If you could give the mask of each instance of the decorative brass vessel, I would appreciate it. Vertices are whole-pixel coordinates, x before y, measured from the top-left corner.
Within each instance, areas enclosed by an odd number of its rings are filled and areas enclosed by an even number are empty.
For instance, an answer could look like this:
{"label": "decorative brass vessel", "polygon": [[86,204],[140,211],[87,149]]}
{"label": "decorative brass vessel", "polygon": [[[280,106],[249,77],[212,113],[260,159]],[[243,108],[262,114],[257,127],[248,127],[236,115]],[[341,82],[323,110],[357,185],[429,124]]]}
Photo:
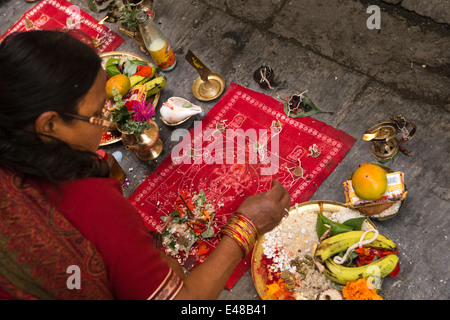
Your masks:
{"label": "decorative brass vessel", "polygon": [[137,136],[127,131],[122,129],[118,125],[118,129],[122,134],[122,142],[127,150],[133,151],[140,160],[145,161],[150,161],[156,159],[161,153],[163,149],[163,145],[162,141],[159,137],[159,128],[155,121],[150,120],[149,122],[151,126],[147,129],[141,134]]}
{"label": "decorative brass vessel", "polygon": [[[414,123],[407,122],[402,115],[391,116],[389,120],[381,121],[376,125],[368,129],[364,135],[363,140],[372,142],[372,152],[374,157],[380,162],[386,162],[396,157],[399,151],[409,156],[410,154],[401,144],[409,140],[416,133],[416,127]],[[399,133],[403,134],[400,140],[396,137]],[[412,127],[409,132],[408,127]]]}

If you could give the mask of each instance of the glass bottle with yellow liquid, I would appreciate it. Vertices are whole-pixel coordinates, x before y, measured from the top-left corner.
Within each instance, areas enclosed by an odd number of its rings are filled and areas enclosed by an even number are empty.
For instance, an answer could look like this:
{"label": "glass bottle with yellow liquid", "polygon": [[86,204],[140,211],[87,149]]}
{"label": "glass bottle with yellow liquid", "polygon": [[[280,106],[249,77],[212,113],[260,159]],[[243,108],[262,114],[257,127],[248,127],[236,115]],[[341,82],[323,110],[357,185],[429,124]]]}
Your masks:
{"label": "glass bottle with yellow liquid", "polygon": [[136,16],[136,19],[139,25],[139,29],[144,42],[146,47],[159,69],[163,71],[169,71],[175,68],[177,61],[176,57],[167,39],[164,35],[159,29],[154,21],[149,17],[147,13],[143,12],[139,12]]}

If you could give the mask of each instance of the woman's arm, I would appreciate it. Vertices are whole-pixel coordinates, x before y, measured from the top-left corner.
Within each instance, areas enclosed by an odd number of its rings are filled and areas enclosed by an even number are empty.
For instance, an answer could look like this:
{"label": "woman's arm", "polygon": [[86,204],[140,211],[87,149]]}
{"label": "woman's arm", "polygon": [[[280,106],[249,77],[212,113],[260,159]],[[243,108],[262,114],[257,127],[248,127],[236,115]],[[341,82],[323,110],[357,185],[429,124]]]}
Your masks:
{"label": "woman's arm", "polygon": [[238,245],[229,237],[223,237],[223,238],[218,245],[204,262],[197,267],[185,277],[183,287],[175,298],[178,300],[196,300],[217,299],[236,266],[242,257],[242,251]]}
{"label": "woman's arm", "polygon": [[[231,238],[224,235],[219,244],[202,264],[197,267],[185,277],[181,274],[184,283],[182,288],[175,299],[185,300],[203,299],[217,299],[235,268],[243,256],[243,252],[239,245]],[[289,208],[290,200],[289,194],[278,181],[272,181],[272,189],[267,192],[258,194],[246,199],[239,208],[238,212],[248,217],[253,223],[261,235],[271,230],[278,225],[285,213],[285,209]],[[175,260],[169,260],[169,264],[180,277],[181,267]]]}

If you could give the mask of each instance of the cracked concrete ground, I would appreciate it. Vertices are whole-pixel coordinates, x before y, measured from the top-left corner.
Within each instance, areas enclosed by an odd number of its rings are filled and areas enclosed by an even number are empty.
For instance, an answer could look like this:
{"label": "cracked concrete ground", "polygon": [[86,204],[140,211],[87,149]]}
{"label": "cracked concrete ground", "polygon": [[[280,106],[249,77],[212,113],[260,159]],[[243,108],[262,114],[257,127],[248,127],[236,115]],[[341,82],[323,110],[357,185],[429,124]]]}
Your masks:
{"label": "cracked concrete ground", "polygon": [[[224,76],[227,83],[234,82],[275,97],[275,93],[285,96],[305,90],[318,107],[334,114],[318,114],[315,118],[346,132],[358,139],[346,157],[315,193],[311,200],[328,200],[345,202],[342,184],[360,162],[374,161],[369,144],[361,139],[365,131],[380,120],[386,120],[392,115],[403,114],[407,120],[416,124],[418,132],[404,145],[411,153],[410,157],[400,154],[385,165],[404,173],[409,193],[404,207],[394,219],[375,223],[381,233],[388,235],[400,246],[401,273],[395,278],[385,278],[382,295],[386,299],[421,299],[438,300],[450,298],[449,271],[449,183],[450,91],[450,26],[397,5],[377,0],[265,0],[155,0],[156,20],[177,53],[179,63],[176,69],[166,75],[169,81],[161,96],[161,102],[172,96],[181,96],[209,110],[214,106],[215,101],[206,103],[197,101],[192,94],[191,86],[197,74],[184,59],[184,55],[190,48],[214,71]],[[170,137],[172,130],[160,124],[165,150],[158,160],[151,163],[142,163],[119,144],[108,147],[109,152],[120,150],[125,155],[122,165],[133,170],[126,170],[132,184],[124,190],[126,197],[169,155],[172,144]],[[34,5],[20,0],[0,1],[0,35]],[[220,299],[240,300],[259,299],[248,271],[231,291],[224,290]],[[253,72],[264,63],[271,66],[275,73],[274,90],[263,90],[253,80]],[[377,5],[381,11],[380,29],[367,29],[366,22],[370,15],[366,11],[369,5]],[[117,50],[143,54],[131,39],[122,34],[126,41]],[[100,21],[106,13],[91,13],[83,0],[71,0]],[[448,1],[438,1],[444,14],[449,11]],[[182,128],[192,128],[193,120],[184,124]],[[112,30],[117,30],[117,24],[107,24]]]}

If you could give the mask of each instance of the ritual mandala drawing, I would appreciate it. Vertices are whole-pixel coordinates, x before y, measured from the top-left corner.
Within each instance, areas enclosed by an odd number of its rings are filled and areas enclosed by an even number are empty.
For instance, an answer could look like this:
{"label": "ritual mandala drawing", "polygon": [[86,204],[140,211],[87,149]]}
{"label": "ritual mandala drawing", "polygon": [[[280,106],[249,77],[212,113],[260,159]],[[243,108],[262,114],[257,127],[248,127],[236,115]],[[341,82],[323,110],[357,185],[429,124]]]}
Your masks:
{"label": "ritual mandala drawing", "polygon": [[[158,231],[162,224],[160,217],[171,214],[179,190],[184,190],[192,194],[203,190],[209,200],[214,203],[217,227],[223,226],[231,215],[248,196],[269,190],[273,179],[279,180],[291,195],[291,203],[300,203],[308,200],[326,177],[330,174],[352,146],[355,139],[336,129],[312,118],[293,119],[286,116],[281,103],[263,94],[255,92],[232,83],[229,89],[203,120],[200,127],[196,127],[180,142],[191,148],[193,152],[183,152],[180,160],[190,160],[175,164],[175,158],[168,157],[137,189],[129,199],[139,212],[147,226]],[[238,136],[254,129],[258,135],[264,129],[268,136],[266,140],[251,141],[246,137]],[[263,175],[261,170],[273,166],[274,175]],[[245,144],[225,143],[235,139],[245,139]],[[274,150],[271,138],[278,138],[278,150]],[[293,168],[298,168],[300,163],[302,171],[300,175],[293,175]],[[226,154],[233,153],[234,163],[227,162]],[[219,240],[215,239],[208,242],[213,248]],[[310,146],[314,146],[314,157],[310,156]],[[223,149],[218,148],[213,143],[222,143]],[[269,158],[277,162],[265,161]],[[215,158],[215,162],[207,161]]]}

